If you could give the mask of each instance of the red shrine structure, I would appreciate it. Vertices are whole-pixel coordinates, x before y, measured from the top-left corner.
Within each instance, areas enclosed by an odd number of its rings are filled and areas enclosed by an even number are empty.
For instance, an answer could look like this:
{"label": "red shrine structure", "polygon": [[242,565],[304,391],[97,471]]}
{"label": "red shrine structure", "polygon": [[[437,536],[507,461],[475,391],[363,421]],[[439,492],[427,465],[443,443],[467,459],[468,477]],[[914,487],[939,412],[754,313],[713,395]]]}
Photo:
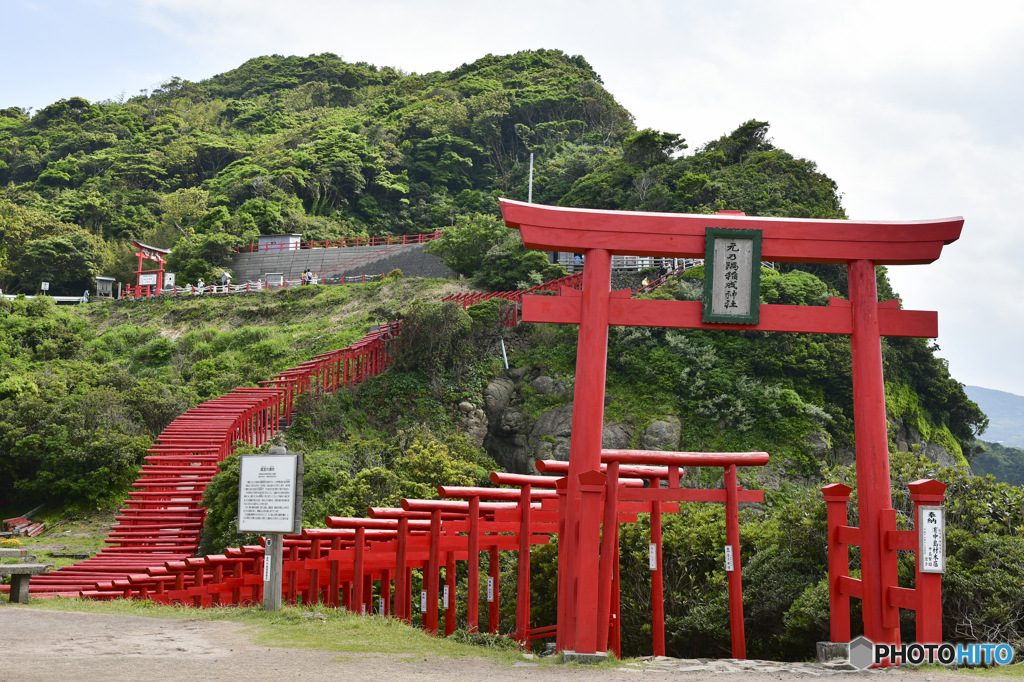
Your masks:
{"label": "red shrine structure", "polygon": [[[166,262],[166,258],[172,251],[144,244],[138,241],[132,241],[138,251],[134,254],[139,259],[136,273],[137,277],[136,285],[133,293],[132,286],[128,287],[128,295],[142,296],[147,297],[159,295],[164,285],[164,266]],[[146,260],[156,262],[156,269],[145,269]]]}
{"label": "red shrine structure", "polygon": [[[597,655],[606,641],[615,543],[597,541],[600,491],[609,490],[601,462],[612,461],[657,464],[656,455],[678,465],[680,453],[601,450],[609,325],[842,334],[851,336],[859,528],[845,526],[849,490],[825,489],[829,510],[830,587],[834,641],[849,640],[849,596],[862,599],[865,636],[875,643],[897,644],[899,639],[899,607],[917,609],[919,618],[941,612],[940,592],[933,580],[924,579],[915,591],[897,587],[896,550],[922,550],[908,531],[897,531],[892,503],[881,343],[881,336],[938,337],[936,312],[901,310],[897,300],[878,302],[875,265],[929,264],[939,258],[944,246],[960,238],[963,218],[910,222],[889,222],[749,217],[732,211],[714,215],[659,214],[561,208],[504,200],[500,202],[506,226],[519,230],[527,248],[583,254],[585,261],[582,290],[564,289],[559,296],[524,296],[522,320],[527,322],[578,324],[579,334],[570,456],[565,479],[564,532],[559,534],[558,649]],[[631,300],[629,290],[611,292],[611,256],[624,255],[705,259],[705,301]],[[843,264],[848,268],[849,300],[831,298],[828,306],[759,305],[759,263],[763,261]],[[730,604],[739,593],[739,536],[728,524],[726,562],[737,570],[730,571]],[[912,492],[916,503],[942,501],[943,484],[923,481]],[[860,544],[862,577],[855,581],[842,566],[848,544]],[[743,657],[741,600],[738,628],[732,608],[733,656]],[[723,453],[727,491],[737,494],[734,457]],[[736,273],[750,272],[746,280],[738,287]],[[843,604],[847,621],[844,633],[841,621]],[[922,636],[936,637],[934,625]],[[677,491],[660,489],[654,497]]]}

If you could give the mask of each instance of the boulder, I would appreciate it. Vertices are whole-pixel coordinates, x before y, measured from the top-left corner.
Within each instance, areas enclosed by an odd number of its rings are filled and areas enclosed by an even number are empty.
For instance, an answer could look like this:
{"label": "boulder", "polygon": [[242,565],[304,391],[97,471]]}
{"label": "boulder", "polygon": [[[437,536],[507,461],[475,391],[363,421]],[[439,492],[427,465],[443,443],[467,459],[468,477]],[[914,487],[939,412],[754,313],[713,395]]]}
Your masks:
{"label": "boulder", "polygon": [[808,447],[812,455],[821,462],[831,450],[831,439],[828,433],[822,430],[815,430],[804,437],[804,442]]}
{"label": "boulder", "polygon": [[505,378],[498,378],[491,381],[484,390],[483,393],[486,411],[489,418],[496,418],[508,405],[514,393],[514,382]]}
{"label": "boulder", "polygon": [[[483,446],[485,438],[488,432],[488,422],[486,414],[484,410],[476,408],[470,403],[471,411],[464,413],[461,424],[466,435],[472,442],[479,447]],[[460,411],[462,406],[460,403]]]}
{"label": "boulder", "polygon": [[539,417],[529,435],[527,444],[535,459],[551,459],[568,460],[569,452],[569,438],[571,434],[572,404],[567,404],[556,407],[546,411]]}
{"label": "boulder", "polygon": [[650,423],[645,429],[641,443],[644,449],[673,451],[677,449],[681,434],[681,420],[675,416],[668,416]]}
{"label": "boulder", "polygon": [[516,382],[520,381],[530,372],[530,368],[524,367],[520,367],[516,368],[513,368],[506,370],[506,375],[511,379]]}
{"label": "boulder", "polygon": [[602,447],[609,449],[624,449],[628,448],[633,435],[633,428],[625,424],[614,422],[610,422],[603,425],[602,440]]}
{"label": "boulder", "polygon": [[949,453],[944,446],[937,443],[927,441],[923,441],[919,453],[924,455],[930,461],[945,466],[956,466],[957,462]]}
{"label": "boulder", "polygon": [[538,393],[544,395],[550,394],[557,396],[562,396],[566,394],[566,389],[563,383],[555,380],[548,376],[539,376],[530,382],[531,387]]}

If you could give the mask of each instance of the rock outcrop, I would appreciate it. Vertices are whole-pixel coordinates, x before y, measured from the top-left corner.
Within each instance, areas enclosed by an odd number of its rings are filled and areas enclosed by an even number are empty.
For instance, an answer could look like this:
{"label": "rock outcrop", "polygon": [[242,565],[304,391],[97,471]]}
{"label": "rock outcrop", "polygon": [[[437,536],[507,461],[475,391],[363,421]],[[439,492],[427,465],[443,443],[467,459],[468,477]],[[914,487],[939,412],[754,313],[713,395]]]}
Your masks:
{"label": "rock outcrop", "polygon": [[675,416],[666,416],[649,424],[646,428],[642,437],[641,444],[644,449],[673,451],[678,449],[681,433],[681,423],[679,418]]}

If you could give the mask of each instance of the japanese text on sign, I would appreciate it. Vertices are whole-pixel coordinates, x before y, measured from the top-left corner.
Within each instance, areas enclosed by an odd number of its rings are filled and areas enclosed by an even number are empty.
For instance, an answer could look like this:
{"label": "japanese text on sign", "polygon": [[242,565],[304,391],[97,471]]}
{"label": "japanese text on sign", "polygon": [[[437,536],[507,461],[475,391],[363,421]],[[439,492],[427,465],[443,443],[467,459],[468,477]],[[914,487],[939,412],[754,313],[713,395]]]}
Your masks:
{"label": "japanese text on sign", "polygon": [[239,507],[238,532],[287,533],[294,531],[295,511],[297,455],[247,455],[242,457],[240,472]]}
{"label": "japanese text on sign", "polygon": [[493,577],[488,577],[487,582],[487,601],[490,603],[494,602],[494,581]]}
{"label": "japanese text on sign", "polygon": [[649,569],[653,571],[657,570],[658,565],[657,562],[657,545],[654,543],[649,543]]}
{"label": "japanese text on sign", "polygon": [[918,522],[920,571],[928,573],[945,573],[945,527],[944,508],[940,506],[922,506],[918,508],[919,515]]}
{"label": "japanese text on sign", "polygon": [[733,553],[733,545],[725,545],[725,566],[727,572],[731,572],[735,570],[734,558]]}
{"label": "japanese text on sign", "polygon": [[751,298],[753,255],[753,239],[716,237],[714,241],[714,259],[711,308],[713,314],[745,316],[751,314]]}

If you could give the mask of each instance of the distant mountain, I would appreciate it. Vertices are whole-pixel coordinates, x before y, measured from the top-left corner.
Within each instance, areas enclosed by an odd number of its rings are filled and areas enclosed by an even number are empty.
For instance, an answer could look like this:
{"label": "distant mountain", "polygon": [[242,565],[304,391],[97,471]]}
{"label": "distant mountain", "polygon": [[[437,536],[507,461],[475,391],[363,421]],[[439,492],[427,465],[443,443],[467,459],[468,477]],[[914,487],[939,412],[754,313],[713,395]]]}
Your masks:
{"label": "distant mountain", "polygon": [[1024,484],[1024,449],[1017,447],[1005,447],[997,443],[988,442],[977,440],[974,445],[982,450],[976,454],[971,461],[971,468],[973,473],[978,476],[993,475],[997,481],[1007,483],[1014,486]]}
{"label": "distant mountain", "polygon": [[976,403],[990,419],[990,425],[983,437],[990,442],[998,442],[1005,446],[1024,447],[1024,396],[976,386],[965,386],[965,390],[969,398]]}

